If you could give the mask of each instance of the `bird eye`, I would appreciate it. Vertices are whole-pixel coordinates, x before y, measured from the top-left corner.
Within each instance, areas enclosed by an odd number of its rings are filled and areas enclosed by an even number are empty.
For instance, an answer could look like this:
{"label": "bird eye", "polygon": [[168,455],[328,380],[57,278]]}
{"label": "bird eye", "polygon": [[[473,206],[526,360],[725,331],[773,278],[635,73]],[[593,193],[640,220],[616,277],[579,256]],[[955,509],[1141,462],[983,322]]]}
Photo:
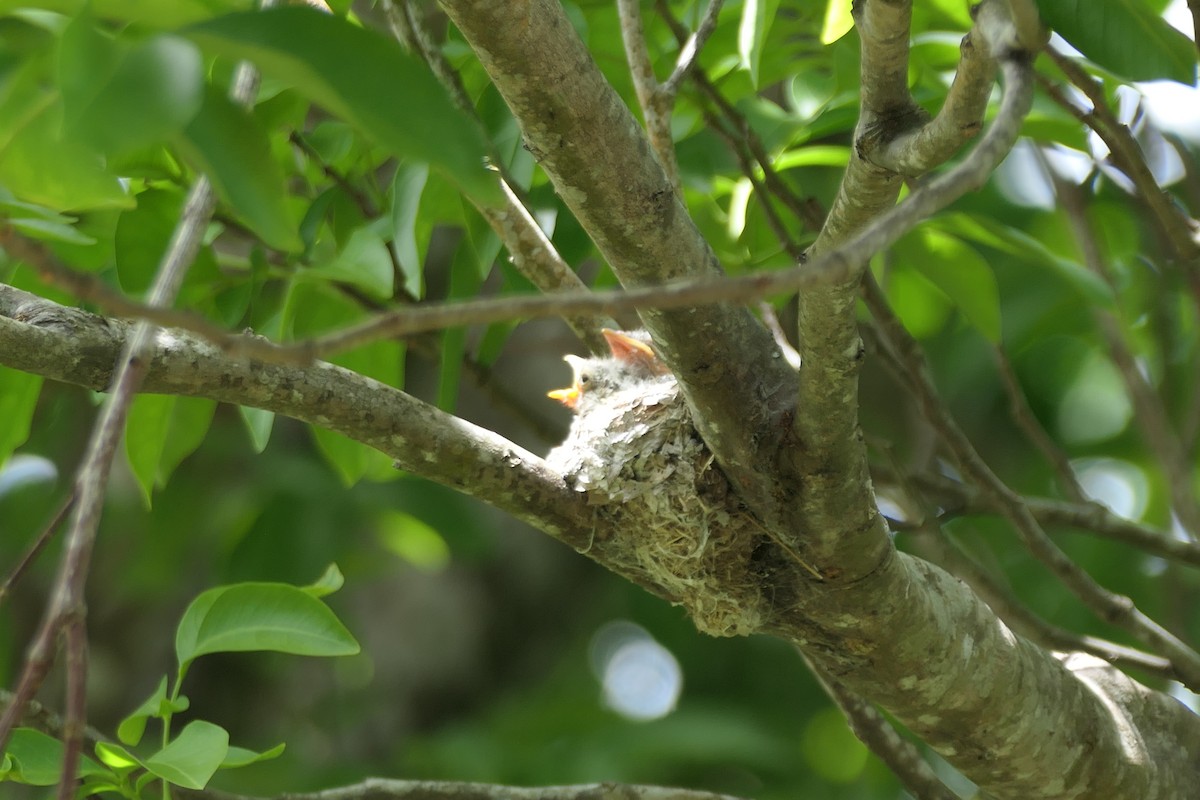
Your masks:
{"label": "bird eye", "polygon": [[581,385],[587,384],[590,380],[590,375],[584,374],[579,377],[579,381]]}

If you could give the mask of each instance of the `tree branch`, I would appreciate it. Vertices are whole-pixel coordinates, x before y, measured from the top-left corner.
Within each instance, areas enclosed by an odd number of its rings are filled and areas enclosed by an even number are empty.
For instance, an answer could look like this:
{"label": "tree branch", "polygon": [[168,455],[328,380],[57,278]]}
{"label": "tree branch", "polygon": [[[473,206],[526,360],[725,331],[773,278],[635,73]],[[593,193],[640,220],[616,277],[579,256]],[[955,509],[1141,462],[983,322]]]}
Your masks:
{"label": "tree branch", "polygon": [[[357,784],[313,792],[280,794],[275,800],[739,800],[731,796],[701,791],[652,786],[610,783],[538,787],[519,787],[491,784],[442,781],[412,781],[372,778]],[[176,789],[176,796],[182,800],[253,800],[244,796],[213,790],[194,790]]]}
{"label": "tree branch", "polygon": [[[556,0],[532,0],[522,3],[487,0],[442,0],[442,5],[473,48],[520,123],[529,148],[579,221],[626,287],[657,283],[685,276],[715,276],[721,274],[715,256],[695,226],[630,112],[600,72]],[[771,515],[773,490],[768,444],[777,442],[777,421],[794,399],[795,378],[774,349],[769,335],[744,308],[721,304],[701,308],[693,306],[677,310],[647,310],[641,315],[668,365],[677,376],[701,434],[740,493],[768,519]]]}

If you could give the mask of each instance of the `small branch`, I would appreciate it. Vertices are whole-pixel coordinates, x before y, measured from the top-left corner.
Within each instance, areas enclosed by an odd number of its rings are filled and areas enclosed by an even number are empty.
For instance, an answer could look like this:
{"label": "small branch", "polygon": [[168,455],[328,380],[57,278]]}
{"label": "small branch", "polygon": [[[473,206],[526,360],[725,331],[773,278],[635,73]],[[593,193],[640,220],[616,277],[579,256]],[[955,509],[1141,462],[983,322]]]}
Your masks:
{"label": "small branch", "polygon": [[1033,612],[1011,591],[960,548],[943,532],[929,522],[915,530],[914,541],[922,554],[964,581],[1017,633],[1050,650],[1064,652],[1087,652],[1125,669],[1136,669],[1163,679],[1176,680],[1178,676],[1169,660],[1095,637],[1078,634],[1050,623]]}
{"label": "small branch", "polygon": [[1029,404],[1008,355],[1002,347],[998,345],[993,350],[1002,386],[1009,400],[1010,416],[1053,468],[1060,487],[1069,499],[1077,503],[1086,502],[1086,498],[1067,456],[1050,436],[1037,418]]}
{"label": "small branch", "polygon": [[[1022,495],[1021,500],[1042,527],[1068,527],[1083,533],[1118,542],[1164,559],[1200,567],[1200,543],[1177,539],[1170,534],[1116,515],[1099,503],[1087,501],[1081,503]],[[924,473],[913,477],[912,482],[922,491],[935,497],[939,505],[946,509],[943,518],[977,514],[998,514],[1002,511],[977,489],[937,474]],[[877,477],[881,483],[899,479],[895,474],[880,473]]]}
{"label": "small branch", "polygon": [[[372,778],[357,784],[308,793],[287,793],[276,800],[616,800],[739,800],[731,796],[695,790],[613,783],[572,785],[530,788],[490,784],[441,781],[412,781]],[[175,789],[178,800],[252,800],[245,796],[214,790],[195,790]]]}
{"label": "small branch", "polygon": [[717,21],[725,0],[710,0],[695,33],[688,37],[682,45],[676,64],[671,74],[661,87],[661,91],[671,97],[676,95],[682,82],[692,71],[705,44],[717,27]]}
{"label": "small branch", "polygon": [[[1101,309],[1093,309],[1092,314],[1133,405],[1135,420],[1166,478],[1173,510],[1183,527],[1194,541],[1200,538],[1200,506],[1193,487],[1193,465],[1189,463],[1179,437],[1171,428],[1163,402],[1141,371],[1119,320],[1112,314]],[[1084,200],[1078,187],[1060,178],[1051,170],[1055,187],[1086,265],[1116,291],[1115,282],[1097,243],[1097,238],[1083,206]]]}
{"label": "small branch", "polygon": [[[493,154],[492,162],[501,172],[501,185],[505,201],[500,209],[476,204],[476,208],[500,238],[517,269],[543,292],[552,293],[572,291],[585,292],[587,287],[561,256],[512,187],[513,181],[507,175],[497,155]],[[408,0],[384,0],[383,7],[394,34],[412,52],[422,58],[459,108],[483,126],[457,71],[451,66],[433,40],[421,12]],[[600,330],[618,326],[604,314],[563,314],[564,321],[594,354],[606,354],[608,349]]]}
{"label": "small branch", "polygon": [[1020,497],[992,472],[941,401],[920,348],[893,313],[878,286],[868,274],[864,284],[864,300],[892,348],[907,366],[906,373],[924,415],[942,437],[964,477],[978,487],[992,505],[1009,521],[1028,549],[1077,597],[1101,619],[1125,630],[1152,649],[1168,658],[1185,684],[1191,687],[1200,687],[1200,656],[1177,637],[1140,611],[1129,598],[1109,592],[1069,558],[1047,535]]}
{"label": "small branch", "polygon": [[663,91],[656,79],[646,45],[639,0],[616,0],[623,42],[635,90],[642,112],[649,141],[676,194],[682,197],[679,171],[670,124],[674,105],[675,94]]}
{"label": "small branch", "polygon": [[901,737],[893,725],[871,704],[844,687],[797,648],[798,652],[821,687],[842,712],[856,737],[893,772],[907,791],[917,800],[959,800],[958,796],[941,781],[913,743]]}
{"label": "small branch", "polygon": [[939,112],[933,119],[893,138],[866,153],[866,157],[872,164],[902,175],[913,177],[919,176],[944,163],[967,141],[979,133],[997,69],[996,60],[974,40],[977,34],[971,32],[964,37],[960,46],[960,59],[955,77]]}
{"label": "small branch", "polygon": [[234,333],[194,312],[150,305],[132,300],[92,274],[75,271],[58,260],[50,249],[41,243],[20,234],[10,227],[0,224],[0,245],[13,257],[22,261],[34,269],[43,280],[68,292],[80,300],[93,304],[108,314],[131,319],[139,319],[164,327],[180,328],[200,335],[233,357],[255,358],[276,363],[302,364],[312,360],[301,350],[290,352],[262,337]]}
{"label": "small branch", "polygon": [[1040,83],[1054,101],[1074,115],[1097,134],[1108,147],[1116,166],[1128,177],[1163,232],[1174,256],[1179,262],[1191,283],[1195,301],[1200,302],[1200,246],[1193,236],[1188,222],[1166,192],[1159,187],[1145,160],[1140,147],[1126,126],[1121,123],[1108,105],[1102,85],[1086,73],[1077,63],[1051,48],[1046,48],[1046,53],[1072,83],[1086,95],[1093,105],[1090,112],[1081,109],[1063,95],[1054,84],[1043,78]]}
{"label": "small branch", "polygon": [[52,538],[72,507],[75,497],[74,493],[70,493],[62,502],[50,520],[42,530],[0,587],[0,605],[2,605],[26,571],[33,564]]}

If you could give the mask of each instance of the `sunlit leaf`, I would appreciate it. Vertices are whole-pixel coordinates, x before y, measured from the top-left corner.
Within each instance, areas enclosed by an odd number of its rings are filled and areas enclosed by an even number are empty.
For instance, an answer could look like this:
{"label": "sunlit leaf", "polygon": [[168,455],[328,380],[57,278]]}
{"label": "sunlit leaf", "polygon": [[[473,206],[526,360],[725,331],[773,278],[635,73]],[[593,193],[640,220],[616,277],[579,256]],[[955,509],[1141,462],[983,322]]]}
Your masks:
{"label": "sunlit leaf", "polygon": [[838,40],[853,28],[853,19],[851,15],[852,0],[827,0],[826,10],[820,36],[821,43],[826,45]]}
{"label": "sunlit leaf", "polygon": [[1197,55],[1195,45],[1184,35],[1170,26],[1161,16],[1139,0],[1036,0],[1043,21],[1092,61],[1116,74],[1132,80],[1169,79],[1191,85],[1196,77]]}
{"label": "sunlit leaf", "polygon": [[[97,58],[63,59],[71,65],[72,74],[64,77],[65,133],[103,153],[112,154],[128,153],[161,140],[179,131],[200,110],[203,94],[203,65],[198,51],[192,43],[176,37],[158,36],[127,49],[118,47],[115,53],[104,53]],[[64,36],[64,51],[69,46]]]}
{"label": "sunlit leaf", "polygon": [[757,86],[764,45],[773,22],[778,5],[778,0],[745,0],[738,32],[738,54],[743,68],[749,70],[752,84]]}

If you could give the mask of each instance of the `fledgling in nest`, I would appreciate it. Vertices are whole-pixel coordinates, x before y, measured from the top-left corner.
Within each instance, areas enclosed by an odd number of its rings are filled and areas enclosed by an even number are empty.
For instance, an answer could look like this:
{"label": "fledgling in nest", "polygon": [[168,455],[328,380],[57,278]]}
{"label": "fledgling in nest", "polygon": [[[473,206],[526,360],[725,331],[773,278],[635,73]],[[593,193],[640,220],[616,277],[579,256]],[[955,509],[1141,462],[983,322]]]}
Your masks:
{"label": "fledgling in nest", "polygon": [[596,508],[598,535],[591,547],[604,551],[604,562],[624,567],[639,583],[649,579],[675,602],[687,606],[700,630],[716,635],[745,635],[761,627],[765,608],[750,559],[763,542],[762,527],[742,508],[694,426],[677,381],[658,356],[645,332],[604,331],[612,357],[592,358],[565,356],[573,371],[572,385],[548,394],[576,412],[566,440],[547,455],[547,462]]}

